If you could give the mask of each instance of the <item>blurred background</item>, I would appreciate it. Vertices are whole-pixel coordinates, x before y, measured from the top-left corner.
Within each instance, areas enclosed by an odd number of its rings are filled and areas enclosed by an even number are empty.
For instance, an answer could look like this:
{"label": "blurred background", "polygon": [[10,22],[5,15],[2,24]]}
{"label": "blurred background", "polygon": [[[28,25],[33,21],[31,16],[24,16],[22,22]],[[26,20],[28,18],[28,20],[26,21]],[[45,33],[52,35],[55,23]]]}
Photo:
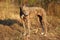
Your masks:
{"label": "blurred background", "polygon": [[[27,40],[27,37],[26,36],[23,36],[24,33],[24,28],[23,28],[23,25],[21,25],[22,23],[21,24],[19,22],[20,21],[20,8],[19,7],[22,7],[24,5],[28,6],[28,7],[42,7],[43,9],[45,9],[47,15],[47,20],[49,24],[47,29],[48,29],[48,33],[47,36],[40,35],[41,32],[41,29],[39,29],[37,33],[35,33],[36,30],[33,30],[35,26],[35,27],[40,25],[38,25],[38,22],[37,22],[37,17],[32,18],[32,20],[31,20],[33,24],[31,24],[32,30],[31,30],[31,37],[30,37],[30,40],[60,40],[60,0],[0,0],[0,40]],[[4,25],[4,24],[10,24],[13,23],[12,25],[9,26],[8,25]],[[28,30],[26,26],[26,30],[28,32]],[[1,22],[1,20],[4,20]],[[2,23],[2,22],[4,22]],[[33,25],[33,24],[35,24]]]}

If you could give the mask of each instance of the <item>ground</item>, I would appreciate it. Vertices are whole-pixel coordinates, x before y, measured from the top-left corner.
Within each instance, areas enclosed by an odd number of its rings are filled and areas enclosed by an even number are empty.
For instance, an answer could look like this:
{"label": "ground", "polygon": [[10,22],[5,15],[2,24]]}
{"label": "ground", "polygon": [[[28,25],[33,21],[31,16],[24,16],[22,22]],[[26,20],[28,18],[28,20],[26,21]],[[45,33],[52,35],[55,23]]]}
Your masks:
{"label": "ground", "polygon": [[[31,30],[30,39],[31,40],[60,40],[60,19],[58,17],[54,17],[53,15],[52,20],[51,18],[50,20],[51,16],[48,16],[48,20],[50,24],[50,26],[48,26],[48,32],[46,36],[42,35],[41,34],[41,30],[40,28],[36,34],[35,31]],[[24,30],[23,26],[21,26],[16,23],[10,26],[5,25],[1,24],[0,25],[0,40],[26,40],[28,38],[22,34],[24,34]],[[53,21],[53,19],[54,19],[54,20]]]}

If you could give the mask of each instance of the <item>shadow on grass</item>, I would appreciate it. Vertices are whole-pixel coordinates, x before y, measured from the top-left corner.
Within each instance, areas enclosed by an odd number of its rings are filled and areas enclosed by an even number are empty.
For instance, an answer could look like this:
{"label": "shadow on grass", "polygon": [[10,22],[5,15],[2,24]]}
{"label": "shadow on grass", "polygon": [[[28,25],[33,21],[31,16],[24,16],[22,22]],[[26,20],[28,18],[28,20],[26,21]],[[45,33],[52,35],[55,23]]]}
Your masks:
{"label": "shadow on grass", "polygon": [[5,25],[10,26],[16,23],[21,26],[22,26],[24,25],[17,20],[7,19],[4,20],[0,20],[0,24],[1,24]]}

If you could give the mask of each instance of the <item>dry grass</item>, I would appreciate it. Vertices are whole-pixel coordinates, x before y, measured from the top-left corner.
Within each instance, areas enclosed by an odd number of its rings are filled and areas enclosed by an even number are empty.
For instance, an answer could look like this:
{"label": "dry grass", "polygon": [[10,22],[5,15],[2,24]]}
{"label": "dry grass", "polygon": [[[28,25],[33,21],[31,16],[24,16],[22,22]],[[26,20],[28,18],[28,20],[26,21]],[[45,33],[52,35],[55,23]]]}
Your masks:
{"label": "dry grass", "polygon": [[[48,27],[48,31],[47,36],[41,35],[41,28],[37,27],[39,28],[37,32],[38,33],[35,33],[36,29],[36,28],[38,25],[38,23],[36,19],[38,18],[36,17],[34,17],[31,22],[32,22],[31,27],[31,29],[30,38],[28,39],[33,40],[60,40],[60,18],[57,16],[50,16],[52,15],[48,16],[47,14],[47,19],[49,24]],[[24,36],[24,30],[23,26],[18,25],[17,23],[14,24],[10,26],[1,24],[0,25],[0,40],[27,40],[27,36]],[[8,4],[0,2],[0,18],[1,20],[8,19],[12,19],[19,20],[20,16],[19,18],[19,8],[14,6],[15,5],[9,4]],[[28,30],[26,25],[26,30],[28,35]],[[6,5],[7,6],[11,7],[7,9]],[[37,24],[37,25],[36,26],[36,24]]]}

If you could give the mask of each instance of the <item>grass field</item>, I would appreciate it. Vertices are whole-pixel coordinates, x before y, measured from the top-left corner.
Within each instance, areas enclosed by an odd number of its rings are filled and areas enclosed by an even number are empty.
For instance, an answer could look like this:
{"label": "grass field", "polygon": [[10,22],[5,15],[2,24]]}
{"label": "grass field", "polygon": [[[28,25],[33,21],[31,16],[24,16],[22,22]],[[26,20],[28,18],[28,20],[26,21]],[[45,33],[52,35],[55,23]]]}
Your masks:
{"label": "grass field", "polygon": [[[33,40],[60,40],[60,13],[59,15],[60,11],[56,16],[51,14],[48,14],[47,16],[47,20],[49,24],[48,27],[48,31],[47,36],[41,35],[41,28],[38,29],[37,33],[34,32],[37,30],[33,29],[37,26],[35,25],[39,23],[35,20],[37,20],[36,17],[31,20],[33,23],[34,21],[34,25],[31,25],[31,29],[32,27],[30,34],[30,38],[28,39]],[[18,25],[18,22],[16,23],[15,21],[15,23],[9,26],[7,25],[0,24],[0,40],[27,40],[27,36],[25,35],[24,37],[24,30],[25,32],[23,25]],[[17,7],[14,6],[16,5],[11,5],[9,2],[9,4],[2,2],[0,2],[0,20],[9,19],[16,20],[17,22],[19,20],[20,16],[19,18],[19,8]],[[57,11],[59,11],[60,9],[60,5],[58,8],[57,6]],[[26,30],[28,34],[28,30],[26,26]],[[53,12],[53,14],[54,14],[54,13]],[[8,23],[7,22],[7,24],[8,24]],[[39,25],[38,24],[38,26],[39,26]]]}

